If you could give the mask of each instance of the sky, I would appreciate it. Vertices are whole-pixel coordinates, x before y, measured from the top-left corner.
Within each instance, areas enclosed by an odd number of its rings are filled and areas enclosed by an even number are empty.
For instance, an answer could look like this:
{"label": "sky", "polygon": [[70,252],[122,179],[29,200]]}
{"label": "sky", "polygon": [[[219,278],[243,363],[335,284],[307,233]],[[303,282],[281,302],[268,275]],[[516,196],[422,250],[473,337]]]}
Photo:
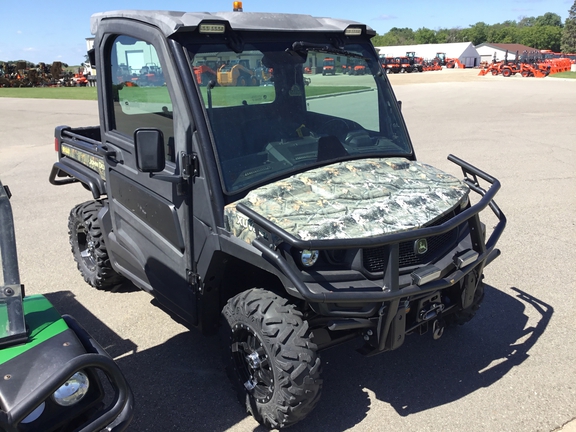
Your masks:
{"label": "sky", "polygon": [[[46,1],[38,1],[33,4],[3,0],[0,9],[0,61],[27,60],[34,63],[59,61],[72,65],[83,63],[86,52],[86,38],[90,37],[90,17],[93,13],[113,10],[130,9],[171,10],[193,12],[206,12],[231,11],[233,2],[226,0],[197,1],[171,0],[105,0],[73,2],[65,6]],[[307,14],[315,16],[350,19],[367,24],[381,35],[387,32],[393,27],[417,29],[423,27],[432,29],[449,28],[465,28],[478,22],[483,22],[490,25],[510,20],[517,21],[526,16],[540,16],[547,12],[557,13],[565,21],[575,0],[486,0],[480,1],[450,0],[403,0],[387,1],[297,0],[281,1],[248,0],[243,2],[244,12],[273,12]]]}

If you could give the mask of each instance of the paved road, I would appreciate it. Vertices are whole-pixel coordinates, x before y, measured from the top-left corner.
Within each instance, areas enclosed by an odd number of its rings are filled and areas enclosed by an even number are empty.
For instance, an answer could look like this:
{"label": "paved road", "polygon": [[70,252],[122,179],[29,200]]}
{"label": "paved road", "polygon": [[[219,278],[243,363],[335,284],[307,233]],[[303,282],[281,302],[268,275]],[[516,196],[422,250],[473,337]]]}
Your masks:
{"label": "paved road", "polygon": [[[321,403],[310,417],[291,431],[366,431],[399,430],[428,431],[553,431],[576,417],[575,283],[576,271],[574,264],[576,192],[574,149],[576,141],[576,81],[524,79],[501,80],[488,78],[480,80],[396,85],[396,95],[404,102],[403,109],[419,158],[456,175],[460,172],[445,159],[452,152],[502,180],[502,188],[497,200],[510,221],[500,244],[503,255],[486,270],[486,299],[474,322],[446,333],[438,342],[429,336],[410,336],[401,350],[366,359],[356,354],[354,342],[323,353],[325,386]],[[76,270],[67,244],[67,216],[73,205],[91,198],[81,186],[53,187],[46,180],[55,157],[52,132],[55,125],[85,126],[98,124],[95,102],[12,99],[0,98],[0,178],[12,188],[22,278],[28,293],[47,293],[60,310],[75,315],[117,359],[136,393],[137,409],[132,431],[247,431],[262,430],[252,418],[246,418],[229,387],[221,364],[217,339],[207,339],[175,322],[153,304],[147,294],[137,291],[102,293],[88,288]]]}

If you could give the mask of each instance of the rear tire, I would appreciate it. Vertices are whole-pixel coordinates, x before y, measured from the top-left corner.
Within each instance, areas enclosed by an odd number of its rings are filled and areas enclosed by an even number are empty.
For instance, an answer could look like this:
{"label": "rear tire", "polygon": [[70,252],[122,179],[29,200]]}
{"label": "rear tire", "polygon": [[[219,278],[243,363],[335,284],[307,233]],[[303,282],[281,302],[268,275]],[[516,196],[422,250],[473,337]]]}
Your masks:
{"label": "rear tire", "polygon": [[227,373],[235,388],[240,402],[257,421],[268,428],[282,428],[290,426],[305,418],[316,405],[320,398],[322,383],[321,376],[321,363],[316,353],[318,347],[312,343],[307,321],[302,319],[302,313],[285,299],[265,290],[259,289],[252,289],[241,293],[229,300],[222,311],[223,321],[221,332]]}
{"label": "rear tire", "polygon": [[83,203],[74,207],[70,213],[68,226],[69,232],[69,240],[74,258],[77,264],[78,269],[86,282],[95,288],[105,290],[109,290],[123,283],[125,279],[112,268],[106,247],[104,243],[103,234],[97,215],[104,206],[103,201],[97,200]]}

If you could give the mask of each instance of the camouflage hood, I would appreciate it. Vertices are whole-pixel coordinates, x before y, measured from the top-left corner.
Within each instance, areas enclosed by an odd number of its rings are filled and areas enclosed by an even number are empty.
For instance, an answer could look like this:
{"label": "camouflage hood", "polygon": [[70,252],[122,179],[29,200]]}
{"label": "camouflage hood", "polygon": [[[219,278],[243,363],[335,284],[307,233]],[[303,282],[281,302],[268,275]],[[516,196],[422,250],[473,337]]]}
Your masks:
{"label": "camouflage hood", "polygon": [[252,221],[246,216],[237,211],[236,204],[241,203],[252,209],[295,237],[304,240],[321,240],[370,237],[405,231],[421,227],[441,217],[461,203],[469,192],[468,187],[458,179],[430,166],[402,158],[366,159],[342,162],[304,172],[254,190],[241,200],[225,207],[225,215],[228,231],[250,243],[256,236]]}

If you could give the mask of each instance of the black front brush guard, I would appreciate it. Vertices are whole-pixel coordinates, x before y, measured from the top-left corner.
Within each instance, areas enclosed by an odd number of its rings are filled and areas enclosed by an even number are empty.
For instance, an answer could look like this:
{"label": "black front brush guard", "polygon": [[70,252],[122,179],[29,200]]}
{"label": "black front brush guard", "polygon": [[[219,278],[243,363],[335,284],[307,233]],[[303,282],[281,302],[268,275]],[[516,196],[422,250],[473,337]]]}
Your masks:
{"label": "black front brush guard", "polygon": [[[351,289],[337,292],[327,291],[320,293],[312,292],[302,280],[301,276],[274,247],[269,240],[259,237],[252,242],[265,258],[280,270],[290,281],[303,299],[311,303],[351,303],[388,302],[414,295],[439,290],[453,286],[458,283],[469,273],[476,269],[480,270],[501,254],[495,246],[506,225],[506,217],[493,200],[500,187],[500,182],[495,178],[453,155],[449,155],[448,159],[461,167],[464,175],[464,181],[471,190],[482,196],[479,202],[471,206],[443,224],[404,232],[366,238],[318,240],[300,240],[243,204],[237,204],[237,210],[249,217],[255,224],[293,247],[304,250],[363,248],[387,246],[389,250],[389,269],[384,276],[383,286],[381,290],[368,291]],[[469,223],[473,247],[478,254],[477,260],[459,269],[444,277],[421,285],[413,284],[401,289],[399,288],[398,271],[399,243],[443,234],[456,228],[464,222]],[[489,206],[499,220],[485,245],[482,237],[482,230],[478,214]],[[488,190],[483,189],[479,184],[478,177],[491,184]]]}

